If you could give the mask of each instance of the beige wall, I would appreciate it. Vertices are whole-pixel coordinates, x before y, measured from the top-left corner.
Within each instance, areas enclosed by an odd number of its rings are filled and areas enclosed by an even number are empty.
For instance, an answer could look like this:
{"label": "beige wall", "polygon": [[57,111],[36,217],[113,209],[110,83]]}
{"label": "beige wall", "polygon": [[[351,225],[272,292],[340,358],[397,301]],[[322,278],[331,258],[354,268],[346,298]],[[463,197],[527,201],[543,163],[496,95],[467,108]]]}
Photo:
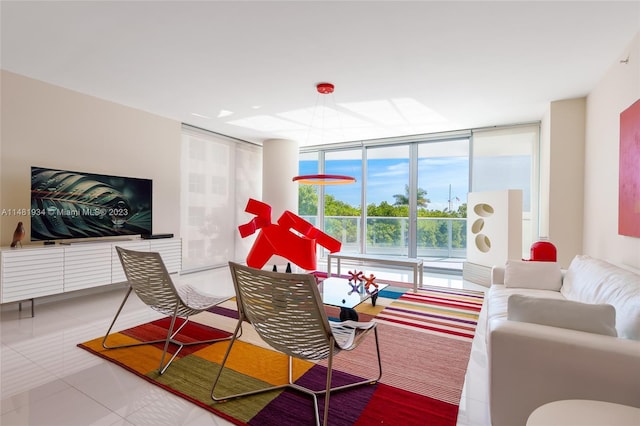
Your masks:
{"label": "beige wall", "polygon": [[541,120],[540,133],[539,162],[539,170],[538,174],[539,184],[539,204],[538,220],[539,222],[538,231],[539,237],[549,237],[549,202],[550,180],[550,152],[551,148],[550,143],[550,109],[547,110]]}
{"label": "beige wall", "polygon": [[[618,205],[619,123],[620,113],[640,98],[640,32],[625,50],[619,53],[619,60],[614,63],[603,78],[587,98],[586,117],[585,184],[583,253],[602,258],[631,270],[640,270],[640,239],[618,235]],[[620,63],[627,58],[629,63]]]}
{"label": "beige wall", "polygon": [[575,255],[582,253],[583,239],[584,170],[585,146],[585,112],[586,98],[575,99],[552,102],[549,109],[548,122],[545,126],[546,135],[549,139],[549,143],[542,144],[546,150],[544,160],[548,166],[548,182],[545,195],[548,199],[548,216],[547,227],[549,240],[556,245],[558,252],[558,261],[566,269]]}
{"label": "beige wall", "polygon": [[2,70],[1,78],[0,185],[0,210],[5,209],[5,215],[0,217],[0,245],[9,246],[16,223],[21,220],[29,227],[28,217],[17,217],[6,213],[11,209],[30,208],[30,166],[39,166],[95,173],[153,179],[153,232],[179,234],[180,226],[180,157],[181,123],[48,84]]}

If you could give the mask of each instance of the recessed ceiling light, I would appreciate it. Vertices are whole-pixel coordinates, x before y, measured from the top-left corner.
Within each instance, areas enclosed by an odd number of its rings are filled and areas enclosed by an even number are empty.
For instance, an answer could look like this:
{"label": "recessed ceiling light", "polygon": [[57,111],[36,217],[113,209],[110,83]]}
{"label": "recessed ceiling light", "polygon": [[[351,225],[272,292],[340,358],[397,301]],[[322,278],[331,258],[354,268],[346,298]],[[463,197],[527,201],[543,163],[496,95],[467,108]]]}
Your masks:
{"label": "recessed ceiling light", "polygon": [[211,117],[196,113],[193,113],[192,111],[191,115],[201,118],[208,119],[209,119],[210,121]]}

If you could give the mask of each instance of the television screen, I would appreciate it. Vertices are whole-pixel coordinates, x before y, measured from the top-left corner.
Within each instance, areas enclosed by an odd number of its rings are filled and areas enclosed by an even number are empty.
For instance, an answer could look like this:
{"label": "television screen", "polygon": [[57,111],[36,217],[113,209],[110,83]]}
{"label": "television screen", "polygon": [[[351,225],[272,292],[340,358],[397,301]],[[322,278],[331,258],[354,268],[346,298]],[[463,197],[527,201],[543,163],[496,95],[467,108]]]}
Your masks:
{"label": "television screen", "polygon": [[36,167],[31,167],[31,240],[35,241],[115,236],[125,236],[152,233],[152,181],[148,179],[103,175]]}

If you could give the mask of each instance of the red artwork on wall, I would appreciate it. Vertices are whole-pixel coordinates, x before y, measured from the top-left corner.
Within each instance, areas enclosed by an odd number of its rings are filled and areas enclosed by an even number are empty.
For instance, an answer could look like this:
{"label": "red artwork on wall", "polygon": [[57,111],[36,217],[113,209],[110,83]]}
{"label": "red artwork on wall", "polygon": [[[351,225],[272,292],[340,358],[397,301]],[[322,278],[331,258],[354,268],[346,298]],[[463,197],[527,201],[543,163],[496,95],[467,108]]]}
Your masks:
{"label": "red artwork on wall", "polygon": [[618,234],[627,236],[640,237],[640,99],[620,114],[620,134],[619,189]]}

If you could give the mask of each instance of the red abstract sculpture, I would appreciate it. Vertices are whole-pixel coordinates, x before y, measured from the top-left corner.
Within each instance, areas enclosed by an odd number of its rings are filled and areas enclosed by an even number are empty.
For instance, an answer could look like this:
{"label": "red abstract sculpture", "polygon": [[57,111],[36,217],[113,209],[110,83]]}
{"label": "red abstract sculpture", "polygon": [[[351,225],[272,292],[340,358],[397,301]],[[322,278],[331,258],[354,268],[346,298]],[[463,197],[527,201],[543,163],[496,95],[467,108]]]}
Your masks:
{"label": "red abstract sculpture", "polygon": [[[281,215],[276,224],[271,223],[271,206],[265,203],[250,198],[244,211],[256,215],[251,221],[238,227],[241,237],[246,237],[260,231],[247,257],[247,266],[261,269],[273,255],[278,255],[283,257],[302,268],[308,270],[316,270],[316,243],[333,253],[340,250],[342,243],[317,229],[311,224],[290,211],[286,211]],[[291,230],[298,232],[303,235],[294,234]]]}

